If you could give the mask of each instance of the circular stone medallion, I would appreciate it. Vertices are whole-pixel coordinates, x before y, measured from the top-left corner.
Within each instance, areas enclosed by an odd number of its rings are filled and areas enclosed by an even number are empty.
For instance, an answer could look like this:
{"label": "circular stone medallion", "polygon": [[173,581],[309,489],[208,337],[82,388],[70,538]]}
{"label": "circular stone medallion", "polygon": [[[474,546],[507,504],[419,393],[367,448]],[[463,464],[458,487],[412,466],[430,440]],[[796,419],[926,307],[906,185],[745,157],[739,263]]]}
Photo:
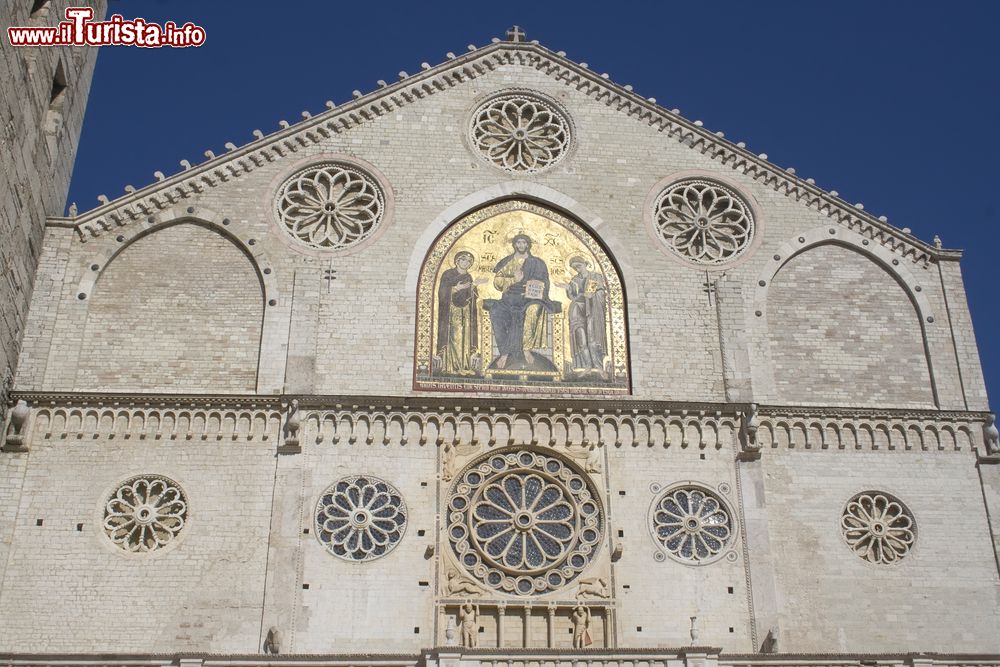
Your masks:
{"label": "circular stone medallion", "polygon": [[516,595],[535,595],[558,589],[573,580],[587,567],[603,537],[603,518],[598,496],[586,476],[568,462],[551,454],[525,450],[495,452],[477,460],[457,477],[449,503],[449,537],[455,556],[471,575],[492,589]]}
{"label": "circular stone medallion", "polygon": [[375,179],[369,174],[354,166],[337,162],[322,162],[298,171],[283,183],[278,191],[275,202],[275,213],[282,227],[295,241],[309,248],[324,250],[335,250],[349,248],[368,238],[382,221],[385,208],[385,196]]}
{"label": "circular stone medallion", "polygon": [[566,153],[570,144],[571,133],[568,119],[556,106],[533,95],[522,93],[509,93],[491,99],[478,107],[472,116],[470,131],[471,144],[483,157],[494,165],[509,172],[532,173],[540,171],[559,161]]}
{"label": "circular stone medallion", "polygon": [[103,517],[103,526],[106,534],[116,546],[128,552],[150,552],[166,546],[176,538],[185,525],[188,509],[185,495],[178,484],[172,480],[158,475],[140,475],[122,482],[106,501]]}
{"label": "circular stone medallion", "polygon": [[715,182],[702,179],[685,179],[669,186],[655,199],[652,221],[658,237],[672,253],[690,262],[705,266],[720,265],[737,259],[750,247],[755,231],[753,213],[746,201],[732,189]]}
{"label": "circular stone medallion", "polygon": [[734,532],[732,512],[720,497],[706,488],[695,485],[683,485],[671,488],[654,500],[650,518],[650,526],[654,539],[663,550],[674,559],[686,564],[699,565],[710,563],[720,558],[732,540]]}
{"label": "circular stone medallion", "polygon": [[858,494],[849,500],[843,511],[841,518],[842,535],[853,552],[861,558],[872,563],[882,565],[898,562],[910,552],[916,540],[916,526],[912,514],[902,501],[887,493],[876,491],[866,491]]}
{"label": "circular stone medallion", "polygon": [[321,495],[316,512],[316,535],[321,544],[333,555],[345,560],[358,562],[373,560],[385,555],[397,546],[405,531],[407,520],[406,506],[398,490],[388,482],[371,476],[353,476],[343,478],[331,486]]}

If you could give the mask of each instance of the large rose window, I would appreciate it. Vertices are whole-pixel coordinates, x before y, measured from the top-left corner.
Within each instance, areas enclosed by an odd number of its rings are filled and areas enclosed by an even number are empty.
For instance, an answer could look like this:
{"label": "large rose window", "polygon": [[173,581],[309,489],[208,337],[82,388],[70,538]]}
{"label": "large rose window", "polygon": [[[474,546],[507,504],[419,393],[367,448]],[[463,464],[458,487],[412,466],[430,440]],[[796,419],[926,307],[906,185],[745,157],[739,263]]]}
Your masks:
{"label": "large rose window", "polygon": [[916,526],[911,514],[902,502],[888,494],[875,491],[868,491],[857,495],[848,502],[842,514],[841,525],[844,538],[854,553],[863,559],[876,564],[890,564],[898,561],[907,555],[915,543],[916,533]]}
{"label": "large rose window", "polygon": [[753,216],[749,205],[738,195],[728,188],[713,182],[697,179],[675,183],[662,192],[655,201],[653,213],[654,229],[670,251],[683,258],[701,265],[718,265],[737,258],[744,253],[751,244],[755,230]]}
{"label": "large rose window", "polygon": [[322,494],[316,512],[316,535],[322,545],[335,556],[349,561],[368,561],[381,557],[396,547],[405,532],[407,517],[405,504],[399,492],[391,485],[383,480],[368,476],[352,476],[340,480]]}
{"label": "large rose window", "polygon": [[603,520],[596,493],[582,473],[555,456],[532,451],[516,451],[489,455],[472,464],[458,477],[449,504],[449,535],[453,550],[459,560],[474,577],[494,590],[522,595],[540,594],[561,587],[578,576],[590,562],[603,534]]}
{"label": "large rose window", "polygon": [[528,173],[540,171],[562,158],[569,146],[570,136],[569,123],[562,113],[551,104],[529,95],[517,93],[497,97],[480,106],[472,116],[471,139],[476,149],[488,160],[496,166],[511,172]]}
{"label": "large rose window", "polygon": [[104,530],[114,544],[127,552],[150,552],[166,546],[172,542],[184,527],[187,516],[187,504],[184,494],[177,483],[169,479],[154,475],[144,475],[131,478],[120,484],[105,503],[103,522]]}
{"label": "large rose window", "polygon": [[276,214],[283,227],[296,241],[311,248],[336,250],[353,246],[371,235],[382,219],[385,207],[383,192],[372,176],[349,165],[331,162],[314,165],[300,171],[287,180],[279,190],[276,201]]}
{"label": "large rose window", "polygon": [[674,559],[690,564],[704,564],[715,560],[721,555],[730,543],[734,532],[732,514],[718,496],[704,488],[693,486],[684,486],[666,491],[654,502],[651,519],[653,535],[661,547]]}

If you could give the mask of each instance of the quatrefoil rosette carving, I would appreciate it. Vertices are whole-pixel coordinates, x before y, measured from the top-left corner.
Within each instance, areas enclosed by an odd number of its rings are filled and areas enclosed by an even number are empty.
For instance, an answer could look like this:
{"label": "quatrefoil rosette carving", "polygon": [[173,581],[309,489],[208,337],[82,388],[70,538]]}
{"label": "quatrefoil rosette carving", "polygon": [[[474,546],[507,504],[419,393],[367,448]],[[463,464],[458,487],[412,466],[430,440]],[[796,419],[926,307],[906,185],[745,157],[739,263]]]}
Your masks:
{"label": "quatrefoil rosette carving", "polygon": [[495,166],[509,172],[529,174],[544,170],[562,159],[570,147],[572,132],[568,116],[554,104],[531,94],[516,92],[495,97],[480,105],[472,115],[469,134],[471,144],[481,156]]}
{"label": "quatrefoil rosette carving", "polygon": [[908,555],[916,540],[916,524],[910,511],[903,502],[888,493],[877,491],[866,491],[853,496],[845,506],[840,521],[843,538],[854,553],[864,560],[877,565],[885,565],[895,563]]}
{"label": "quatrefoil rosette carving", "polygon": [[141,475],[127,479],[118,486],[105,501],[102,522],[104,530],[111,542],[124,551],[132,553],[142,553],[155,551],[171,545],[184,527],[187,519],[188,505],[184,492],[175,481],[158,475]]}
{"label": "quatrefoil rosette carving", "polygon": [[391,484],[374,476],[361,475],[342,478],[325,490],[321,496],[315,513],[316,533],[317,539],[331,554],[344,560],[356,562],[370,561],[386,555],[398,545],[404,535],[407,523],[407,508],[400,492]]}
{"label": "quatrefoil rosette carving", "polygon": [[751,246],[756,232],[754,213],[747,201],[733,189],[714,181],[698,178],[688,178],[673,183],[660,192],[653,203],[652,222],[655,235],[673,255],[698,266],[711,267],[730,263],[745,254]]}
{"label": "quatrefoil rosette carving", "polygon": [[577,578],[590,564],[603,537],[604,521],[597,493],[585,475],[571,464],[554,455],[527,450],[492,453],[472,463],[456,480],[448,504],[448,536],[455,557],[474,578],[495,591],[522,596],[543,594],[560,588]]}
{"label": "quatrefoil rosette carving", "polygon": [[340,250],[353,247],[372,236],[384,219],[386,208],[386,196],[375,177],[366,171],[350,164],[334,161],[326,161],[300,170],[284,181],[275,197],[275,215],[281,227],[295,243],[316,250]]}
{"label": "quatrefoil rosette carving", "polygon": [[662,561],[668,556],[675,560],[688,565],[703,565],[714,562],[724,555],[732,545],[735,534],[734,513],[719,495],[700,485],[684,483],[670,487],[655,498],[652,504],[649,519],[650,532],[660,551],[656,553],[656,559]]}

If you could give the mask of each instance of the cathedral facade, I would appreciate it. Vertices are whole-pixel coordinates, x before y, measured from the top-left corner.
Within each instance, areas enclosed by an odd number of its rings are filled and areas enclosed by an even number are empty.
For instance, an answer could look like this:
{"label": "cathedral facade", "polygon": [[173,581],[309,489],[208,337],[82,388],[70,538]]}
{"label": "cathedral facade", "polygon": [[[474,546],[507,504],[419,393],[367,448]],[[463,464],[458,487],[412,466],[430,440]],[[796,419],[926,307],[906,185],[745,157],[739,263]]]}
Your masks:
{"label": "cathedral facade", "polygon": [[48,216],[0,456],[0,657],[12,664],[65,664],[43,654],[64,654],[81,664],[113,664],[548,665],[1000,664],[999,454],[959,267],[961,252],[921,241],[599,73],[530,41],[515,26],[503,40],[459,54],[292,124],[76,216]]}

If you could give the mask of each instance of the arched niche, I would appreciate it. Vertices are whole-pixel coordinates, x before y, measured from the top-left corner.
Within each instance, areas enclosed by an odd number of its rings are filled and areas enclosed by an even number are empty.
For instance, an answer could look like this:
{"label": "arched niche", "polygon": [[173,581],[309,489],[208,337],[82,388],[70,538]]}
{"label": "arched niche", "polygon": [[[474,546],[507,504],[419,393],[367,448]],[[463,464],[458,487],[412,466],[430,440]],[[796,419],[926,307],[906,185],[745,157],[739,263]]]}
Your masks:
{"label": "arched niche", "polygon": [[839,239],[810,244],[784,261],[766,284],[767,337],[774,377],[774,402],[856,406],[935,407],[936,400],[921,318],[921,305],[926,312],[926,301],[914,299],[907,281],[868,254]]}
{"label": "arched niche", "polygon": [[628,394],[630,386],[625,297],[618,268],[604,248],[583,225],[552,208],[526,199],[510,199],[485,206],[456,220],[435,240],[425,258],[418,278],[414,382],[414,389],[474,392],[567,392],[589,394]]}
{"label": "arched niche", "polygon": [[113,391],[224,392],[255,391],[264,312],[264,291],[260,275],[245,251],[225,235],[195,220],[164,225],[139,236],[113,257],[96,278],[86,302],[87,310],[76,380],[77,386]]}

